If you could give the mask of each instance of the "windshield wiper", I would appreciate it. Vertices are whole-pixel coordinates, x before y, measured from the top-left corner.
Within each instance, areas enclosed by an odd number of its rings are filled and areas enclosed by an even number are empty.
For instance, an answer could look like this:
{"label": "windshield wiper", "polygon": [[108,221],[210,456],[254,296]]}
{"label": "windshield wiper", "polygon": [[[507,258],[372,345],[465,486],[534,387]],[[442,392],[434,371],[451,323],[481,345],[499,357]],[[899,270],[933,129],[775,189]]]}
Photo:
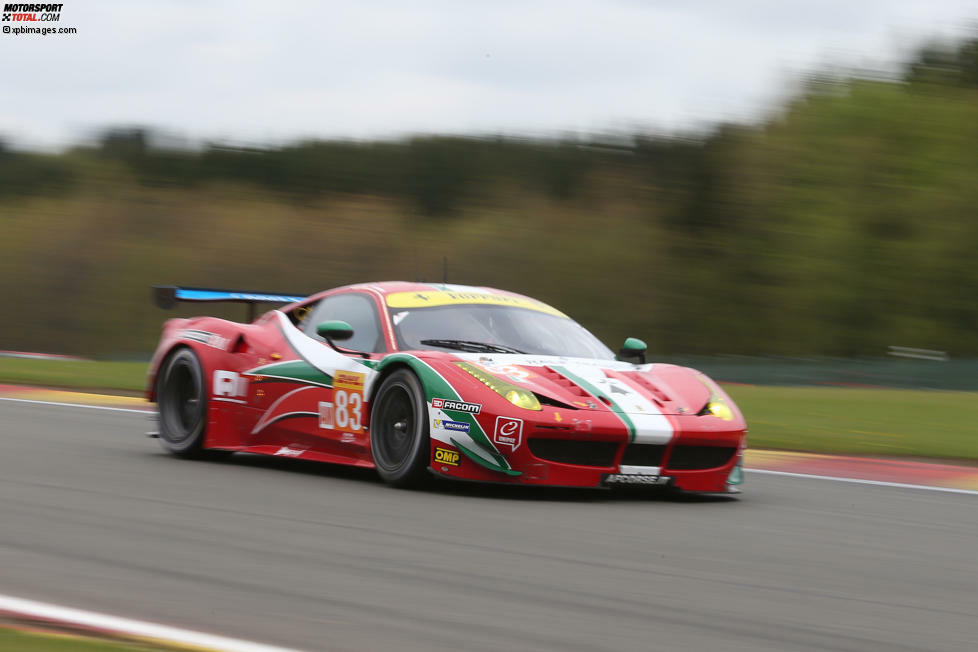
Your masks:
{"label": "windshield wiper", "polygon": [[465,340],[453,339],[426,339],[420,341],[420,344],[470,352],[484,352],[501,353],[522,354],[524,352],[509,346]]}

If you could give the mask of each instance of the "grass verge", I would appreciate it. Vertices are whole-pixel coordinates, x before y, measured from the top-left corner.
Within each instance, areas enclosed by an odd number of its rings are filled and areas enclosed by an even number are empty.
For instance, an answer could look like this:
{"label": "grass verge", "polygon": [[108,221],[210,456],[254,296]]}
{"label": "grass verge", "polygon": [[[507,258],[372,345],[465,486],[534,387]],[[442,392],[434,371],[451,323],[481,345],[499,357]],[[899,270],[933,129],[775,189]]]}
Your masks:
{"label": "grass verge", "polygon": [[724,387],[744,413],[749,425],[749,445],[753,447],[850,454],[978,459],[978,428],[967,406],[978,404],[978,393],[923,390],[748,386]]}
{"label": "grass verge", "polygon": [[28,631],[0,626],[0,649],[9,652],[118,652],[138,650],[159,650],[164,648],[147,645],[130,644],[85,637],[71,634],[53,634]]}
{"label": "grass verge", "polygon": [[133,392],[140,392],[145,389],[148,364],[144,362],[122,362],[82,361],[12,358],[0,358],[0,383],[33,385],[85,389],[106,389]]}
{"label": "grass verge", "polygon": [[[726,389],[746,416],[750,430],[749,442],[752,447],[850,454],[970,459],[978,459],[978,428],[966,406],[978,404],[978,393],[918,390],[727,385]],[[89,362],[0,358],[0,383],[29,384],[84,389],[106,389],[140,392],[144,389],[147,364],[142,362]]]}

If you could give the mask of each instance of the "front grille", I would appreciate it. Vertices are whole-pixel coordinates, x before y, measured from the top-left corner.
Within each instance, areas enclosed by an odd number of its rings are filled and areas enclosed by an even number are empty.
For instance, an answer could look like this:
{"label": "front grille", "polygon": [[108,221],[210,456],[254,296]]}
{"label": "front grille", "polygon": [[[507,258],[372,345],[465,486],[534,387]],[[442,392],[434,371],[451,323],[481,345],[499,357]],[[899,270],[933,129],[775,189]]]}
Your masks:
{"label": "front grille", "polygon": [[701,470],[721,467],[728,463],[737,451],[737,447],[694,446],[678,445],[673,448],[666,465],[668,469],[683,470]]}
{"label": "front grille", "polygon": [[559,463],[579,465],[584,466],[609,467],[613,465],[619,444],[612,442],[590,441],[559,439],[530,438],[528,443],[531,453],[537,458]]}
{"label": "front grille", "polygon": [[653,444],[629,444],[626,448],[621,464],[623,465],[646,466],[661,466],[662,461],[666,446]]}

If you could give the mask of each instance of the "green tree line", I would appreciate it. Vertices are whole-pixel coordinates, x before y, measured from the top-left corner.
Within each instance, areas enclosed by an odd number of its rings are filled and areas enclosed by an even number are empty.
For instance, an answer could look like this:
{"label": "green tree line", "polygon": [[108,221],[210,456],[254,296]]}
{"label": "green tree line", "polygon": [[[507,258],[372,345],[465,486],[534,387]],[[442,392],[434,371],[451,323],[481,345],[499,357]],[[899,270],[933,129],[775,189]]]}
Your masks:
{"label": "green tree line", "polygon": [[[373,279],[441,280],[446,259],[451,282],[493,285],[536,296],[567,311],[613,346],[628,334],[642,337],[660,354],[882,355],[890,344],[944,350],[957,357],[978,355],[978,215],[978,40],[952,46],[937,43],[920,51],[899,78],[816,79],[763,125],[722,125],[707,134],[684,138],[642,134],[542,139],[429,136],[387,141],[311,141],[261,149],[210,143],[195,149],[174,148],[151,129],[109,128],[94,142],[55,155],[0,148],[0,299],[6,319],[0,322],[0,349],[26,349],[97,355],[151,351],[165,313],[149,304],[148,286],[158,283],[300,292]],[[218,308],[224,316],[241,317],[240,308]]]}

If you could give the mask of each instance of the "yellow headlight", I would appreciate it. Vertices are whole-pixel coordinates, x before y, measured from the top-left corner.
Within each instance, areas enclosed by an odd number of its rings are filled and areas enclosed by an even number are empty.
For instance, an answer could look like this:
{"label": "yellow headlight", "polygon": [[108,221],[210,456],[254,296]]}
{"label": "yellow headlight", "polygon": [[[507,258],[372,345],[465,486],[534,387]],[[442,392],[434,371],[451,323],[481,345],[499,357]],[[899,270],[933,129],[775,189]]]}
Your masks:
{"label": "yellow headlight", "polygon": [[502,396],[514,405],[524,409],[540,411],[542,407],[539,401],[533,393],[486,372],[476,365],[466,362],[456,362],[455,364],[481,382],[494,392]]}
{"label": "yellow headlight", "polygon": [[708,405],[708,409],[711,414],[726,421],[733,420],[733,413],[729,406],[721,400],[711,400]]}
{"label": "yellow headlight", "polygon": [[511,390],[505,393],[505,398],[515,405],[524,409],[537,410],[541,410],[541,406],[535,395],[530,392],[522,390]]}
{"label": "yellow headlight", "polygon": [[699,417],[708,414],[726,421],[731,421],[734,417],[733,411],[715,385],[704,376],[700,374],[696,374],[698,379],[710,392],[709,400],[706,405],[698,414]]}

